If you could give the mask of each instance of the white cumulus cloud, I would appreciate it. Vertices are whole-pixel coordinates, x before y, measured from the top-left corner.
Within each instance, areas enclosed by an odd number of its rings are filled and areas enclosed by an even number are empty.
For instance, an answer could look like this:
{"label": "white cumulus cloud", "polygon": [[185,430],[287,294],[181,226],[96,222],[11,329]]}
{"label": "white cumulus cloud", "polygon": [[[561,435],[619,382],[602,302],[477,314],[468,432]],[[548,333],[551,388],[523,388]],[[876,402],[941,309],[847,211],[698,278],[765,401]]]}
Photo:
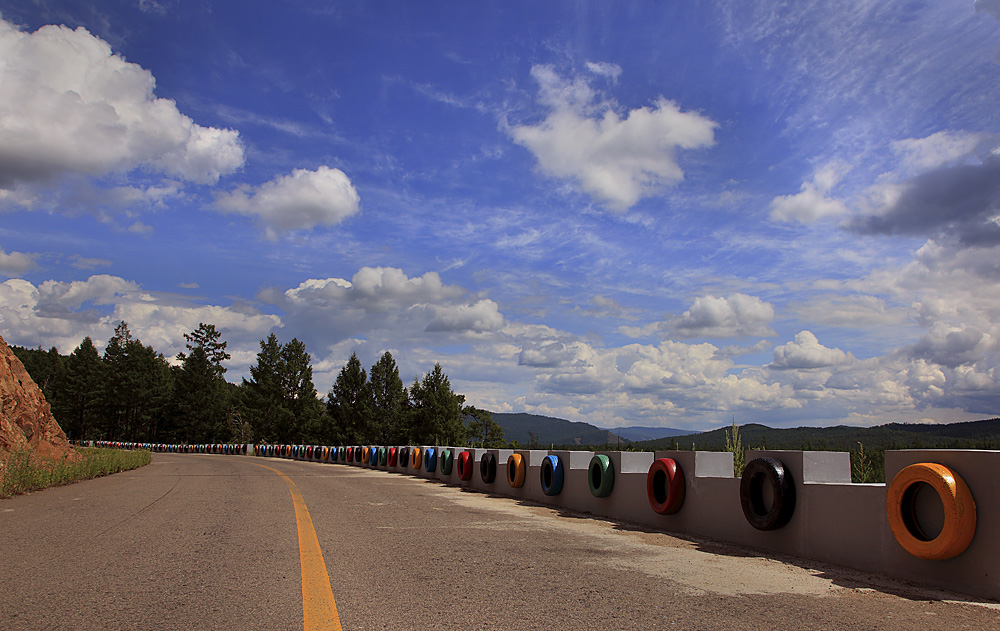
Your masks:
{"label": "white cumulus cloud", "polygon": [[588,61],[586,64],[587,69],[593,73],[610,79],[615,82],[622,73],[622,69],[619,65],[607,62],[592,62]]}
{"label": "white cumulus cloud", "polygon": [[13,252],[7,253],[0,247],[0,275],[16,276],[24,273],[36,267],[36,262],[37,254],[33,254],[20,252]]}
{"label": "white cumulus cloud", "polygon": [[365,339],[371,342],[398,345],[425,339],[428,334],[446,333],[476,335],[496,331],[504,326],[504,319],[496,302],[488,299],[470,296],[461,286],[445,284],[437,272],[428,272],[418,277],[409,277],[399,268],[363,267],[349,280],[340,278],[310,279],[284,291],[273,289],[260,292],[257,298],[281,308],[288,315],[282,319],[289,327],[305,333],[299,335],[312,347],[329,348],[349,338]]}
{"label": "white cumulus cloud", "polygon": [[[549,176],[576,181],[582,190],[616,211],[625,211],[644,197],[682,180],[684,175],[676,156],[678,149],[696,149],[713,145],[716,123],[698,113],[683,112],[677,104],[664,98],[658,99],[653,106],[634,108],[622,118],[609,103],[594,103],[596,95],[584,79],[578,78],[573,81],[563,80],[550,66],[535,66],[531,73],[540,85],[540,100],[552,109],[543,121],[535,125],[512,126],[510,132],[515,142],[529,149],[537,159],[541,170]],[[590,70],[603,74],[614,73],[610,65],[595,65]]]}
{"label": "white cumulus cloud", "polygon": [[310,229],[317,226],[334,226],[359,211],[360,197],[346,174],[339,169],[321,166],[314,171],[303,169],[294,169],[291,174],[278,177],[257,187],[243,186],[232,192],[218,196],[214,205],[222,211],[258,217],[265,227],[269,238],[276,238],[278,234],[294,230]]}
{"label": "white cumulus cloud", "polygon": [[434,308],[435,317],[426,327],[426,331],[460,331],[481,332],[496,331],[502,328],[505,320],[499,310],[497,303],[488,299],[483,299],[471,305],[462,304],[458,305],[440,306]]}
{"label": "white cumulus cloud", "polygon": [[854,361],[854,356],[839,349],[825,347],[819,343],[818,339],[811,331],[804,330],[795,335],[794,340],[783,345],[776,347],[774,351],[774,361],[769,367],[775,369],[807,369],[826,368],[848,364]]}
{"label": "white cumulus cloud", "polygon": [[773,199],[771,205],[771,219],[775,221],[810,224],[826,218],[846,215],[849,211],[843,201],[829,197],[830,193],[843,176],[847,169],[844,165],[833,163],[824,166],[815,173],[812,180],[802,184],[800,192],[793,195],[779,196]]}
{"label": "white cumulus cloud", "polygon": [[119,321],[126,321],[134,336],[169,358],[185,349],[184,333],[192,332],[202,322],[215,324],[229,343],[229,350],[235,359],[228,364],[240,370],[246,370],[246,364],[237,365],[237,357],[253,357],[258,343],[272,328],[282,326],[279,316],[263,314],[251,309],[213,305],[178,304],[174,297],[155,295],[142,290],[140,284],[117,276],[94,275],[84,280],[67,282],[50,280],[36,286],[25,280],[13,279],[0,283],[0,324],[3,336],[9,344],[55,346],[64,354],[71,352],[86,336],[90,336],[99,348],[107,341]]}
{"label": "white cumulus cloud", "polygon": [[68,173],[99,177],[112,172],[125,172],[141,167],[199,183],[211,183],[239,168],[245,160],[237,131],[200,126],[179,111],[173,101],[154,96],[155,80],[149,71],[114,54],[109,45],[81,27],[73,30],[63,26],[47,25],[32,33],[22,32],[14,25],[0,18],[0,144],[0,188],[11,189],[19,184],[42,182]]}
{"label": "white cumulus cloud", "polygon": [[697,337],[719,338],[753,336],[772,336],[776,334],[769,325],[774,319],[774,309],[772,305],[755,296],[738,293],[727,297],[705,296],[696,298],[690,308],[681,315],[670,320],[666,324],[673,335],[690,338]]}
{"label": "white cumulus cloud", "polygon": [[893,142],[891,147],[901,158],[900,168],[906,173],[932,170],[982,152],[989,146],[996,144],[996,137],[990,134],[943,130],[922,138],[910,138]]}

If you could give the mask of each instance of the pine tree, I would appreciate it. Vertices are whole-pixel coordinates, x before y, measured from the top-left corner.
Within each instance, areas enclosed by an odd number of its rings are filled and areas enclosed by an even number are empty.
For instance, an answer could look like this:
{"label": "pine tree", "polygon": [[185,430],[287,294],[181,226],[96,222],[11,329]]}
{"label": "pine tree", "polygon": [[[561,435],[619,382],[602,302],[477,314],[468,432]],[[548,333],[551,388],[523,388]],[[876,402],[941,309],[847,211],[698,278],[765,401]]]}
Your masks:
{"label": "pine tree", "polygon": [[53,413],[63,429],[70,438],[79,439],[94,438],[93,431],[100,418],[100,392],[103,379],[103,367],[100,356],[89,335],[80,344],[67,358],[65,377],[57,391],[56,401],[53,405]]}
{"label": "pine tree", "polygon": [[228,342],[221,341],[221,335],[212,324],[199,323],[197,330],[184,335],[189,353],[181,353],[176,357],[182,364],[175,372],[175,385],[173,401],[173,418],[175,424],[171,432],[173,439],[180,442],[201,443],[226,440],[226,417],[229,406],[227,385],[223,377],[226,370],[221,363],[231,357],[225,350]]}
{"label": "pine tree", "polygon": [[375,437],[372,425],[373,402],[372,393],[366,372],[362,367],[356,353],[352,353],[347,363],[339,373],[327,399],[328,435],[335,440],[350,443],[363,443],[375,441]]}
{"label": "pine tree", "polygon": [[391,444],[403,441],[405,416],[407,412],[408,396],[402,382],[395,360],[387,350],[371,369],[370,376],[370,387],[372,395],[372,407],[371,420],[373,439],[381,444]]}
{"label": "pine tree", "polygon": [[249,368],[251,376],[250,381],[244,378],[242,385],[244,406],[246,410],[246,416],[257,430],[259,439],[269,442],[289,443],[288,430],[291,424],[291,412],[285,407],[283,386],[281,382],[282,365],[281,346],[272,332],[265,340],[260,342],[261,349],[257,356],[257,363]]}
{"label": "pine tree", "polygon": [[205,443],[223,440],[227,406],[225,383],[218,375],[214,365],[201,347],[196,347],[183,357],[183,363],[175,372],[173,405],[174,409],[174,426],[171,432],[174,441],[189,443]]}
{"label": "pine tree", "polygon": [[312,380],[311,356],[306,350],[305,344],[295,337],[283,346],[281,355],[283,364],[284,376],[282,380],[286,391],[286,396],[292,415],[292,429],[293,442],[312,442],[318,439],[323,412],[323,408]]}
{"label": "pine tree", "polygon": [[261,350],[257,356],[257,364],[250,367],[251,380],[244,379],[241,388],[241,404],[240,417],[257,429],[257,437],[264,442],[291,443],[312,442],[318,434],[323,410],[312,381],[311,356],[306,352],[304,343],[294,338],[284,346],[278,343],[276,336],[272,333],[261,343]]}
{"label": "pine tree", "polygon": [[466,438],[466,429],[462,419],[462,405],[465,400],[464,396],[452,392],[449,379],[439,364],[435,364],[434,369],[425,375],[422,380],[415,380],[409,392],[411,406],[409,434],[410,440],[417,444],[428,444],[432,443],[458,445],[463,443]]}
{"label": "pine tree", "polygon": [[102,408],[105,418],[103,437],[110,440],[141,441],[156,440],[159,435],[159,429],[167,414],[167,408],[173,390],[171,370],[163,355],[133,338],[126,322],[121,320],[107,346],[102,361],[106,378],[100,391]]}
{"label": "pine tree", "polygon": [[[214,324],[199,323],[198,328],[190,334],[184,334],[187,348],[192,351],[198,347],[203,350],[215,373],[218,378],[222,379],[227,369],[221,364],[231,358],[230,354],[226,353],[227,341],[221,341],[221,332],[217,331]],[[185,357],[184,353],[178,354],[178,359],[183,361]]]}
{"label": "pine tree", "polygon": [[478,446],[485,448],[498,448],[506,445],[503,428],[493,419],[492,414],[488,411],[476,408],[472,406],[468,406],[463,409],[463,413],[468,420],[467,431],[467,440]]}

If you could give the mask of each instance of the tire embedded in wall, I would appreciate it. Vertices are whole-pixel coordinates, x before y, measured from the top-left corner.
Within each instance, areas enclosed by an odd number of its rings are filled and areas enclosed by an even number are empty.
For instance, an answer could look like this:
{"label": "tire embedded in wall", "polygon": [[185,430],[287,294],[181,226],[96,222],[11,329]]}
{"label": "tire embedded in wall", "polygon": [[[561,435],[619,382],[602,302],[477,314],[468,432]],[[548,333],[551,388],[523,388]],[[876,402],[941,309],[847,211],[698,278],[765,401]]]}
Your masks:
{"label": "tire embedded in wall", "polygon": [[346,458],[348,462],[352,462],[353,461],[354,453],[354,448],[352,447],[347,447],[346,456],[348,457]]}
{"label": "tire embedded in wall", "polygon": [[457,461],[459,478],[463,481],[471,480],[473,471],[473,462],[472,455],[469,451],[464,451],[459,454]]}
{"label": "tire embedded in wall", "polygon": [[611,493],[614,486],[614,467],[608,455],[598,454],[592,457],[589,467],[588,478],[588,485],[593,496],[600,498],[607,498]]}
{"label": "tire embedded in wall", "polygon": [[413,447],[410,451],[410,467],[418,472],[420,470],[422,463],[422,449],[418,447]]}
{"label": "tire embedded in wall", "polygon": [[523,455],[515,453],[509,456],[506,465],[506,476],[508,485],[512,488],[520,488],[524,485],[526,474],[526,464]]}
{"label": "tire embedded in wall", "polygon": [[[898,473],[887,488],[886,499],[887,517],[891,531],[899,544],[909,553],[918,558],[930,560],[944,560],[958,556],[966,550],[974,538],[977,521],[976,505],[970,489],[959,475],[947,466],[935,463],[920,463],[907,466]],[[923,530],[915,516],[915,498],[922,485],[928,485],[937,493],[943,506],[944,522],[940,533],[932,539]]]}
{"label": "tire embedded in wall", "polygon": [[[742,474],[740,486],[740,499],[743,512],[750,525],[759,530],[766,531],[778,529],[787,524],[794,513],[796,496],[794,483],[791,476],[780,461],[767,457],[759,457],[747,463]],[[765,506],[764,495],[765,484],[771,489],[772,500],[770,508]]]}
{"label": "tire embedded in wall", "polygon": [[647,495],[651,508],[659,514],[669,515],[677,513],[682,507],[685,496],[685,477],[682,469],[674,459],[668,458],[660,458],[653,462],[647,474]]}
{"label": "tire embedded in wall", "polygon": [[496,477],[497,461],[496,456],[491,453],[484,453],[480,462],[480,470],[481,478],[484,483],[490,484],[494,482]]}
{"label": "tire embedded in wall", "polygon": [[423,463],[425,472],[432,473],[436,471],[437,467],[437,449],[429,447],[424,450],[424,456]]}
{"label": "tire embedded in wall", "polygon": [[446,475],[451,475],[453,468],[453,455],[451,449],[444,449],[440,455],[440,464],[441,474]]}
{"label": "tire embedded in wall", "polygon": [[398,451],[398,466],[404,469],[408,466],[409,456],[409,447],[401,447]]}
{"label": "tire embedded in wall", "polygon": [[560,457],[553,455],[548,455],[543,460],[540,469],[540,485],[544,494],[548,496],[554,496],[559,494],[562,489],[564,478],[563,466]]}
{"label": "tire embedded in wall", "polygon": [[388,460],[388,456],[386,447],[378,447],[378,466],[387,466]]}
{"label": "tire embedded in wall", "polygon": [[397,467],[397,447],[390,447],[388,450],[388,467]]}

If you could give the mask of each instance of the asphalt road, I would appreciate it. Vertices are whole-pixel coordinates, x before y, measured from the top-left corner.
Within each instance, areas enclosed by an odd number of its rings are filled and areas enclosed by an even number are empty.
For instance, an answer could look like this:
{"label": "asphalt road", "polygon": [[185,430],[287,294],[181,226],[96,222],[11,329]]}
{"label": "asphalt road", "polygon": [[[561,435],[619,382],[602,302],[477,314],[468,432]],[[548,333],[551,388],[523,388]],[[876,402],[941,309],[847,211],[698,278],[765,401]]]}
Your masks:
{"label": "asphalt road", "polygon": [[343,629],[908,629],[932,627],[955,629],[1000,629],[1000,609],[883,578],[791,559],[765,559],[745,550],[711,542],[684,539],[503,498],[487,496],[404,475],[343,466],[250,457],[154,454],[152,464],[139,470],[0,501],[0,629],[185,629],[304,629],[298,521],[287,481],[262,463],[290,477],[309,509]]}

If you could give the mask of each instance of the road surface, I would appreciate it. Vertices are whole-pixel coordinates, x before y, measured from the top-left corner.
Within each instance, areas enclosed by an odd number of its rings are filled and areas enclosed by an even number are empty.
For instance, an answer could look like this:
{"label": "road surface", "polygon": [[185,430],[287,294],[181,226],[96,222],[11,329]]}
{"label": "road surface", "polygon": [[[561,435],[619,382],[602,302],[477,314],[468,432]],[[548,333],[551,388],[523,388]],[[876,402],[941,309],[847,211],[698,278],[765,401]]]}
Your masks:
{"label": "road surface", "polygon": [[309,620],[310,597],[303,592],[303,524],[292,498],[296,489],[307,509],[342,629],[822,629],[1000,628],[1000,608],[884,578],[787,558],[772,560],[733,546],[676,537],[533,504],[471,492],[414,477],[347,466],[236,456],[153,454],[151,464],[139,470],[0,501],[0,628],[7,630],[85,629],[322,629],[321,621]]}

